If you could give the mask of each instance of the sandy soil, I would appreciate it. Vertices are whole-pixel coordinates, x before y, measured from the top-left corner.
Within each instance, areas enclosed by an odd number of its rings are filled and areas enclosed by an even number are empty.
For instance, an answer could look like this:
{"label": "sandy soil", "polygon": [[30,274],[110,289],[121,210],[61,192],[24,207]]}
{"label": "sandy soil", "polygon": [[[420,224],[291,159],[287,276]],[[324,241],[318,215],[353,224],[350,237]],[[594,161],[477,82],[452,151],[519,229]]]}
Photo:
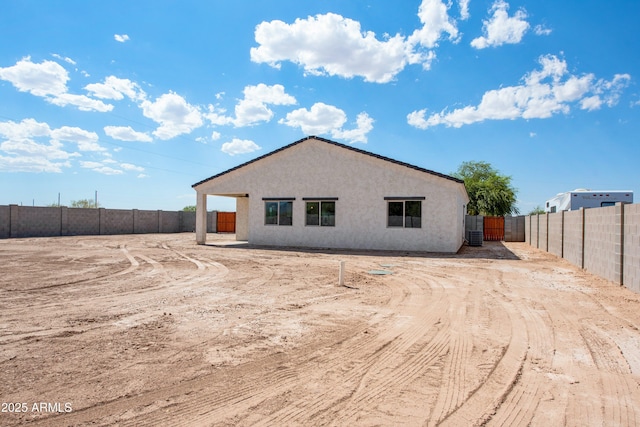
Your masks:
{"label": "sandy soil", "polygon": [[[284,250],[229,244],[230,235],[209,235],[209,246],[197,246],[191,234],[8,239],[0,241],[0,425],[119,425],[124,426],[195,425],[435,425],[629,426],[640,424],[640,296],[580,270],[559,259],[521,243],[487,243],[481,248],[466,247],[457,255]],[[337,286],[339,260],[346,261],[346,286]],[[372,270],[391,271],[389,275],[373,275]]]}

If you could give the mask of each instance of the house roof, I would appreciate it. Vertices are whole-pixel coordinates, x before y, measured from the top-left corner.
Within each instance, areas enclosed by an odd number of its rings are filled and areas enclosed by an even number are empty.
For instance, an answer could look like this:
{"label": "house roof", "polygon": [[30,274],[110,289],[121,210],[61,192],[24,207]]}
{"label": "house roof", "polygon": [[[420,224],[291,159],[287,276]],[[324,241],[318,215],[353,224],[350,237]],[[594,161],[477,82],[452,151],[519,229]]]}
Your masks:
{"label": "house roof", "polygon": [[345,149],[369,156],[398,165],[406,167],[459,183],[464,185],[464,181],[454,177],[403,162],[363,150],[336,142],[331,140],[315,136],[309,136],[282,147],[264,155],[212,176],[196,183],[192,185],[193,188],[204,183],[239,169],[268,157],[311,139],[313,139]]}

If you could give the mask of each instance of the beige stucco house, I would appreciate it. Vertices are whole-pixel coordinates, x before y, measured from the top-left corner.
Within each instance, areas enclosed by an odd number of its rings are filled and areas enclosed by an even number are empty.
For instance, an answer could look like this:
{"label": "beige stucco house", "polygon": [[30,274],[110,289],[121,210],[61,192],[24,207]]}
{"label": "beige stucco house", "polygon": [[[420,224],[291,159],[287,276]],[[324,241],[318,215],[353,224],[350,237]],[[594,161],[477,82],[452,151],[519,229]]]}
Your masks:
{"label": "beige stucco house", "polygon": [[466,206],[469,200],[463,181],[455,178],[312,135],[267,154],[194,184],[197,195],[196,234],[197,244],[206,243],[206,207],[207,195],[236,197],[236,239],[263,245],[334,248],[424,251],[453,253],[458,251],[464,240]]}

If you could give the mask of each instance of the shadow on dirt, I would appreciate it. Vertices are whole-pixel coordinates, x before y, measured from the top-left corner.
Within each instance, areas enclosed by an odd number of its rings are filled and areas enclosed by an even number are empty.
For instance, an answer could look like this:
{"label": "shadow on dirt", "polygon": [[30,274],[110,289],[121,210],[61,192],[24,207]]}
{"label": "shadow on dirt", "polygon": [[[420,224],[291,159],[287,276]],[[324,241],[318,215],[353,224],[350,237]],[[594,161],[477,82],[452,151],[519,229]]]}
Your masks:
{"label": "shadow on dirt", "polygon": [[470,259],[520,260],[520,258],[511,251],[501,242],[489,241],[483,242],[483,246],[473,246],[463,245],[457,253],[451,254],[430,252],[410,251],[365,250],[351,249],[315,248],[281,246],[255,245],[247,242],[235,241],[220,241],[216,242],[208,242],[206,246],[222,248],[233,250],[244,250],[248,249],[261,250],[268,250],[286,252],[300,252],[308,254],[338,254],[364,256],[412,257],[435,258]]}

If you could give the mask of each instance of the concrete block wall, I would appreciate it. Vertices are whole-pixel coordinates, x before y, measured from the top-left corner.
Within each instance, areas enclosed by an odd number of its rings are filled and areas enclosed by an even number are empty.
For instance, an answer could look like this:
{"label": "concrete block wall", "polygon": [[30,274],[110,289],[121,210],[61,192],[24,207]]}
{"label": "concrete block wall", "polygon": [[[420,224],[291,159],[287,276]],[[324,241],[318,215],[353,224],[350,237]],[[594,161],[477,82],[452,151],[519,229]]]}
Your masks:
{"label": "concrete block wall", "polygon": [[621,245],[622,227],[622,206],[613,206],[595,209],[585,209],[585,214],[584,269],[614,282],[621,283],[622,264],[621,263],[622,249]]}
{"label": "concrete block wall", "polygon": [[542,214],[538,216],[538,247],[543,250],[548,251],[548,214]]}
{"label": "concrete block wall", "polygon": [[131,210],[109,209],[100,208],[100,234],[133,234],[134,230],[133,211]]}
{"label": "concrete block wall", "polygon": [[[563,246],[563,257],[576,266],[583,268],[584,266],[583,250],[584,246],[584,230],[583,226],[584,212],[584,208],[577,211],[570,211],[564,212],[564,235],[562,236]],[[553,215],[560,215],[560,213],[550,214]]]}
{"label": "concrete block wall", "polygon": [[10,229],[11,221],[11,214],[10,216],[11,211],[10,206],[0,206],[0,238],[7,238],[11,237],[11,227]]}
{"label": "concrete block wall", "polygon": [[505,216],[505,233],[504,240],[508,242],[525,242],[525,216]]}
{"label": "concrete block wall", "polygon": [[139,210],[133,209],[133,227],[134,233],[144,234],[155,233],[159,233],[159,215],[157,210],[153,211],[145,210]]}
{"label": "concrete block wall", "polygon": [[26,237],[38,237],[60,235],[61,229],[61,213],[60,208],[54,207],[26,207],[14,205],[10,207],[10,225],[11,229],[10,233],[10,237],[15,237],[18,235]]}
{"label": "concrete block wall", "polygon": [[[40,237],[51,236],[117,234],[191,232],[195,230],[195,212],[150,210],[133,210],[76,208],[60,207],[40,207],[9,205],[2,205],[0,209],[0,238],[21,237]],[[207,232],[217,232],[217,212],[207,212],[208,223]]]}
{"label": "concrete block wall", "polygon": [[548,238],[548,242],[547,244],[548,248],[548,252],[555,254],[556,256],[563,257],[563,212],[555,214],[547,214],[548,233],[547,234]]}
{"label": "concrete block wall", "polygon": [[181,224],[181,217],[184,212],[172,211],[158,211],[160,228],[159,233],[170,233],[180,231],[182,231]]}
{"label": "concrete block wall", "polygon": [[640,294],[640,204],[633,204],[631,205],[624,205],[623,250],[624,258],[623,283],[629,288]]}
{"label": "concrete block wall", "polygon": [[538,248],[539,248],[539,232],[538,234],[539,226],[539,215],[536,215],[531,217],[530,233],[530,237],[528,240],[533,247]]}
{"label": "concrete block wall", "polygon": [[99,209],[79,208],[70,208],[62,207],[63,213],[66,209],[67,215],[67,233],[61,233],[61,235],[96,235],[100,234]]}
{"label": "concrete block wall", "polygon": [[[530,216],[527,221],[531,224],[527,229],[527,241],[533,246],[557,254],[558,248],[562,247],[562,257],[573,264],[613,282],[640,293],[640,204],[624,205],[620,203],[615,206]],[[540,232],[539,243],[535,241],[534,230],[537,223],[541,229],[548,224],[548,234],[544,235]]]}

